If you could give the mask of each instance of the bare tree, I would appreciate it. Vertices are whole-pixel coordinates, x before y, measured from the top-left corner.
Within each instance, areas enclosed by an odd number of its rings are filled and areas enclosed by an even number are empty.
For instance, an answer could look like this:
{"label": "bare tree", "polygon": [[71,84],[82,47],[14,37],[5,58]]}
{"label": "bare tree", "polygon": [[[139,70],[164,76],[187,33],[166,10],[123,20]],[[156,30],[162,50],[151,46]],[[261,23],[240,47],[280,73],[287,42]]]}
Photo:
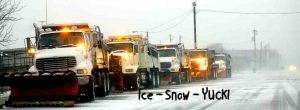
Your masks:
{"label": "bare tree", "polygon": [[13,16],[14,14],[15,13],[21,10],[22,7],[20,7],[20,1],[10,0],[0,0],[0,46],[6,46],[10,44],[15,39],[12,39],[12,22],[14,22],[20,20],[20,18],[17,18]]}

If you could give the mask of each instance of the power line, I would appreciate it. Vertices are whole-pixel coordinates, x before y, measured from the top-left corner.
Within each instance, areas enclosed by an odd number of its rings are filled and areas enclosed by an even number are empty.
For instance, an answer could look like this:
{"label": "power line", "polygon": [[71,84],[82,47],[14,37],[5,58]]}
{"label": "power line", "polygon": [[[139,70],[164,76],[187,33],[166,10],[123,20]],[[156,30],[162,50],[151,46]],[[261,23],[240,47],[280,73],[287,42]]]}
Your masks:
{"label": "power line", "polygon": [[158,33],[169,30],[175,27],[184,21],[192,12],[193,11],[189,11],[189,13],[187,14],[178,22],[176,24],[164,29],[159,31],[149,32],[150,33]]}
{"label": "power line", "polygon": [[220,13],[235,14],[254,14],[269,15],[277,15],[292,14],[300,14],[300,12],[245,12],[231,11],[226,11],[214,10],[202,9],[198,9],[198,12],[201,11],[209,12]]}
{"label": "power line", "polygon": [[184,16],[185,16],[191,12],[191,10],[188,10],[188,11],[184,13],[169,20],[163,23],[153,27],[147,30],[149,31],[162,26],[167,24],[171,22]]}

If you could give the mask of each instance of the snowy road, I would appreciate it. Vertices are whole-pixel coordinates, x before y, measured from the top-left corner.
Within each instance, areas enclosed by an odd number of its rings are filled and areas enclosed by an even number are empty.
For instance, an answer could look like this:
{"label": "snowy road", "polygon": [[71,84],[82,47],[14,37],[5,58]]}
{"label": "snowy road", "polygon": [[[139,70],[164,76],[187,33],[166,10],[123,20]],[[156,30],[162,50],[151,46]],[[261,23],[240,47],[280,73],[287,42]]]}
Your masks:
{"label": "snowy road", "polygon": [[[78,103],[73,107],[69,108],[55,107],[43,107],[43,109],[72,109],[85,110],[92,109],[96,110],[101,109],[121,110],[135,109],[133,110],[146,109],[167,109],[184,110],[188,109],[195,110],[242,110],[298,110],[300,109],[300,74],[284,72],[263,72],[255,74],[246,72],[237,74],[233,73],[233,77],[221,79],[202,82],[196,82],[189,84],[176,85],[168,86],[164,86],[159,88],[146,90],[142,90],[142,93],[153,93],[152,100],[146,100],[138,99],[139,96],[138,91],[133,91],[127,92],[120,94],[112,94],[106,97],[97,98],[95,101],[86,103]],[[229,89],[230,91],[229,100],[225,99],[221,100],[210,100],[208,99],[204,100],[203,97],[202,88],[207,88],[211,90],[215,90],[215,92],[224,89]],[[178,93],[186,93],[190,92],[187,100],[166,100],[169,96],[165,92],[166,90],[175,91]],[[42,109],[40,108],[34,107],[32,108],[24,108],[27,109]],[[3,108],[6,109],[21,109],[19,108]],[[199,93],[199,96],[192,94],[194,93]],[[163,95],[156,95],[161,93]],[[220,98],[221,94],[218,95]],[[147,94],[143,96],[144,98]]]}

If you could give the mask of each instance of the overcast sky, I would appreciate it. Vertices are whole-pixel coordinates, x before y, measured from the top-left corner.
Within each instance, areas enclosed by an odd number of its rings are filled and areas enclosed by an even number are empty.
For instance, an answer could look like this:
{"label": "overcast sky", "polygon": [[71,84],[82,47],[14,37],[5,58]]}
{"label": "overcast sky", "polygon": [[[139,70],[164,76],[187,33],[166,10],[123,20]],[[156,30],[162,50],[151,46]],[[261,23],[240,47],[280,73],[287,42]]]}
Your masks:
{"label": "overcast sky", "polygon": [[[48,0],[48,23],[69,23],[86,22],[92,25],[99,25],[106,36],[110,35],[131,34],[133,30],[145,31],[162,23],[187,12],[192,9],[192,2],[195,0]],[[279,50],[284,56],[286,63],[299,63],[300,48],[300,14],[290,15],[251,15],[229,14],[206,12],[200,11],[197,15],[197,29],[198,47],[204,47],[211,43],[223,43],[226,49],[253,49],[253,44],[250,39],[253,35],[252,30],[255,29],[258,31],[257,37],[258,45],[262,40],[263,44],[270,43],[271,47]],[[197,0],[197,9],[206,9],[228,11],[255,12],[291,12],[300,11],[300,0]],[[15,22],[13,34],[17,40],[15,44],[7,48],[24,46],[23,42],[25,37],[34,35],[32,23],[45,20],[45,0],[22,0],[23,9],[15,15],[24,19]],[[169,42],[169,35],[172,34],[174,42],[178,42],[178,36],[182,36],[182,40],[188,48],[193,48],[193,17],[191,13],[184,21],[174,28],[160,33],[149,33],[151,43]],[[177,23],[180,19],[170,23],[150,31],[158,31],[163,30]]]}

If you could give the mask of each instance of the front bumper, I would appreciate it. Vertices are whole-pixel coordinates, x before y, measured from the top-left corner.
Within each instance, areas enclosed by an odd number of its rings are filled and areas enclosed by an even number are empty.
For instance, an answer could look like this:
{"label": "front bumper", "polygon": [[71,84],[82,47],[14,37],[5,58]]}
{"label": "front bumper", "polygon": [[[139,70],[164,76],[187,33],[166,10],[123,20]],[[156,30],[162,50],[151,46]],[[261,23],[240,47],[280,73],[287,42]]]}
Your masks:
{"label": "front bumper", "polygon": [[191,70],[191,76],[194,77],[204,77],[207,73],[207,71],[205,70]]}

